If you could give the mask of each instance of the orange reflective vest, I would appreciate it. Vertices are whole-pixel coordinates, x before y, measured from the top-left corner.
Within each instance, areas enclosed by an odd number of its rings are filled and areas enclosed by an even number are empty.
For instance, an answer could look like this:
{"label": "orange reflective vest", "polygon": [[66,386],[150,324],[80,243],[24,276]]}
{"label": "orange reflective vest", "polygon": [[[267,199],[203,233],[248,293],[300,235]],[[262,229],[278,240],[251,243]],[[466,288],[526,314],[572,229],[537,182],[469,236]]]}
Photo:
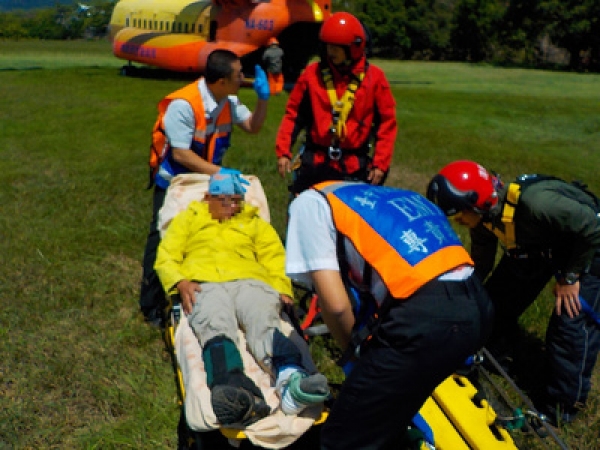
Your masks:
{"label": "orange reflective vest", "polygon": [[[169,104],[176,99],[182,99],[189,102],[194,112],[195,120],[195,129],[192,142],[190,147],[192,151],[207,161],[220,166],[225,152],[230,145],[230,138],[233,125],[232,123],[231,106],[229,101],[225,102],[215,121],[206,118],[204,107],[198,86],[198,79],[192,83],[166,96],[158,105],[159,115],[156,124],[161,126],[161,130],[164,134],[163,118]],[[168,187],[171,179],[178,174],[190,172],[187,168],[176,162],[173,158],[169,147],[166,146],[163,157],[158,166],[155,181],[158,186],[164,188]]]}
{"label": "orange reflective vest", "polygon": [[428,282],[449,271],[463,265],[473,265],[472,260],[441,210],[418,193],[401,189],[358,183],[332,181],[318,184],[312,187],[324,195],[330,205],[335,227],[342,235],[349,239],[360,255],[379,275],[392,296],[397,299],[406,299]]}

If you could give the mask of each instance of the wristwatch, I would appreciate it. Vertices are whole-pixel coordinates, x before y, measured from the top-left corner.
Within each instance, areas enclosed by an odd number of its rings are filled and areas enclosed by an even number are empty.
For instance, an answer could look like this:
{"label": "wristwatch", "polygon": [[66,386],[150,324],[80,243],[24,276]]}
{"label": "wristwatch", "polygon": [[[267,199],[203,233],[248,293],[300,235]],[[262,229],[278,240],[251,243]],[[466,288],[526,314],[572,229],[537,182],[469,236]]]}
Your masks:
{"label": "wristwatch", "polygon": [[579,281],[579,274],[571,272],[568,272],[562,276],[559,281],[560,284],[569,285],[573,285],[577,282]]}

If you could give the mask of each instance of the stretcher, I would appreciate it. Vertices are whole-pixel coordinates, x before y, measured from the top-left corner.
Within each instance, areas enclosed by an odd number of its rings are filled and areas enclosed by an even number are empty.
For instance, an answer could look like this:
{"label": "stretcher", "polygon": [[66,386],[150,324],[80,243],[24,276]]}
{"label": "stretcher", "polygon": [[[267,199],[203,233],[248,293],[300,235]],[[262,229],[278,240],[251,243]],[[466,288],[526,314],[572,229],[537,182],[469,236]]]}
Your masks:
{"label": "stretcher", "polygon": [[[239,346],[246,375],[260,388],[267,403],[271,408],[271,414],[243,429],[232,427],[226,428],[220,426],[211,407],[210,390],[207,385],[201,347],[189,325],[176,296],[169,299],[164,337],[166,347],[171,355],[181,412],[178,430],[179,449],[199,449],[236,448],[243,442],[251,442],[254,446],[271,449],[287,448],[298,440],[314,425],[325,421],[327,412],[322,405],[313,405],[295,417],[286,415],[279,409],[279,398],[273,385],[272,377],[261,368],[246,349],[243,331],[239,331]],[[162,236],[176,214],[186,208],[191,200],[202,200],[208,188],[209,176],[198,174],[178,175],[172,180],[158,218],[159,230]],[[245,201],[259,209],[259,213],[263,219],[270,221],[269,207],[261,184],[256,176],[243,176],[249,183],[246,187]],[[306,341],[296,332],[286,315],[282,314],[281,329],[296,343],[302,354],[304,367],[310,372],[316,372]],[[220,440],[214,437],[215,432],[221,436]]]}

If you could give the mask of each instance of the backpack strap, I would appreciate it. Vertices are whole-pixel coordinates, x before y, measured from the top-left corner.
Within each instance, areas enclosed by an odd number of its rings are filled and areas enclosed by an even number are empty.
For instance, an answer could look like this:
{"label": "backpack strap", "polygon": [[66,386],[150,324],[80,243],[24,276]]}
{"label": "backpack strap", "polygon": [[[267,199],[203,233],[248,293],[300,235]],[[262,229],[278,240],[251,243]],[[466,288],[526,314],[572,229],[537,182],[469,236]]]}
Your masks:
{"label": "backpack strap", "polygon": [[[506,250],[512,250],[517,248],[515,231],[514,216],[518,202],[523,190],[531,185],[541,181],[553,180],[562,181],[569,184],[563,180],[554,176],[537,174],[526,174],[518,176],[515,182],[510,183],[507,190],[506,200],[501,213],[501,220],[504,226],[504,231],[497,228],[490,223],[484,223],[484,226],[495,234],[502,243]],[[569,183],[578,188],[591,198],[595,206],[596,213],[600,213],[600,200],[592,192],[587,189],[587,185],[577,180]]]}
{"label": "backpack strap", "polygon": [[511,250],[516,248],[516,243],[514,217],[515,212],[521,193],[521,184],[513,182],[508,185],[507,196],[501,215],[501,220],[504,226],[504,232],[498,228],[494,227],[492,223],[485,222],[484,226],[494,233],[502,243],[506,250]]}
{"label": "backpack strap", "polygon": [[337,231],[337,235],[336,252],[340,267],[340,271],[344,285],[350,298],[357,323],[365,321],[368,314],[369,309],[372,309],[372,305],[377,303],[370,291],[372,276],[372,266],[365,261],[362,276],[362,282],[358,283],[350,278],[350,267],[347,259],[344,242],[345,238],[341,232]]}
{"label": "backpack strap", "polygon": [[335,364],[343,367],[354,358],[358,356],[362,344],[370,339],[375,332],[381,321],[381,319],[390,309],[394,301],[390,294],[387,296],[382,305],[378,307],[377,302],[370,290],[373,270],[372,266],[365,261],[362,276],[362,282],[358,283],[350,278],[350,269],[345,249],[345,236],[337,230],[337,239],[336,250],[340,268],[340,273],[352,304],[355,320],[349,344]]}

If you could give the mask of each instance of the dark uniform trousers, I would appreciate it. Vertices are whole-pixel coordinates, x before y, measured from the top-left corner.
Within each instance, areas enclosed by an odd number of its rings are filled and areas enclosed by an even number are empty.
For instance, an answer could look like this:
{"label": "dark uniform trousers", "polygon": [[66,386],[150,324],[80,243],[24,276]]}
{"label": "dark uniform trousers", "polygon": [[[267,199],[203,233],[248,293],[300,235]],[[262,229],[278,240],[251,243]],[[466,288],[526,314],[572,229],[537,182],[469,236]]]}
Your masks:
{"label": "dark uniform trousers", "polygon": [[[548,367],[545,393],[552,402],[560,402],[562,407],[569,409],[585,403],[590,389],[590,380],[600,347],[600,327],[589,314],[582,313],[572,319],[564,312],[559,317],[554,309],[546,333],[546,344]],[[485,284],[495,306],[495,320],[493,337],[487,346],[493,354],[510,353],[518,343],[514,341],[518,335],[518,318],[535,300],[544,288],[554,277],[556,270],[551,259],[540,257],[518,259],[504,255]],[[580,295],[590,306],[596,314],[600,316],[600,253],[597,253],[589,273],[583,275],[580,280]]]}
{"label": "dark uniform trousers", "polygon": [[153,319],[152,314],[156,312],[161,313],[161,308],[165,307],[165,293],[157,274],[154,269],[157,251],[161,239],[158,227],[158,213],[163,205],[167,191],[155,185],[153,193],[153,213],[143,257],[143,271],[140,292],[139,304],[142,312],[146,318]]}
{"label": "dark uniform trousers", "polygon": [[366,450],[394,448],[414,416],[437,385],[465,363],[466,358],[482,347],[491,329],[493,308],[490,300],[478,279],[474,275],[465,281],[431,281],[406,300],[395,302],[370,341],[367,348],[361,351],[360,359],[344,383],[339,397],[334,404],[331,413],[323,427],[321,439],[322,449],[357,449]]}

